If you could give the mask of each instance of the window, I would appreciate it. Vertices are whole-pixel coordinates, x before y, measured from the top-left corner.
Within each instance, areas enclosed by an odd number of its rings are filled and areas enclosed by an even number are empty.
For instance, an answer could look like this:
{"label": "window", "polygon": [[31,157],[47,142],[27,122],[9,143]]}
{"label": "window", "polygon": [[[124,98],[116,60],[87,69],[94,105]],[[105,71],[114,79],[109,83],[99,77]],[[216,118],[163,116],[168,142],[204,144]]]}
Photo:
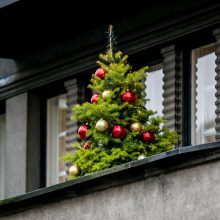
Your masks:
{"label": "window", "polygon": [[5,149],[5,116],[4,114],[0,114],[0,199],[4,199],[4,165]]}
{"label": "window", "polygon": [[150,67],[150,71],[146,73],[147,75],[146,84],[145,82],[146,88],[145,90],[147,98],[151,101],[149,101],[147,102],[145,106],[147,108],[157,112],[157,114],[161,116],[162,115],[163,105],[163,72],[162,65],[155,65],[157,66]]}
{"label": "window", "polygon": [[66,97],[65,95],[62,95],[48,99],[47,104],[47,186],[63,182],[65,181],[67,176],[66,173],[66,165],[64,161],[59,160],[59,157],[65,154],[66,136],[66,112],[67,108],[66,101]]}
{"label": "window", "polygon": [[191,129],[192,143],[193,145],[206,143],[215,141],[215,116],[216,118],[215,112],[216,108],[215,103],[216,99],[215,95],[216,91],[215,86],[216,82],[215,81],[215,74],[216,76],[215,69],[216,65],[215,64],[216,57],[214,53],[215,49],[214,45],[207,45],[207,46],[196,49],[192,51],[192,104],[191,102],[192,110],[192,125],[191,123],[192,131]]}

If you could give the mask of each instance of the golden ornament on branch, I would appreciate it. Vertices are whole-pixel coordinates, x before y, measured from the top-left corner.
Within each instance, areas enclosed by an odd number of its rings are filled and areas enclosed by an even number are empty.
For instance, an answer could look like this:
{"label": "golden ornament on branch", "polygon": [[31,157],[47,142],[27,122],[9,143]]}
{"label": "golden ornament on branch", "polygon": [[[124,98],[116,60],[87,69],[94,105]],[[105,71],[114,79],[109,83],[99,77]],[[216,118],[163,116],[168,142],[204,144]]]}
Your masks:
{"label": "golden ornament on branch", "polygon": [[99,131],[102,132],[106,131],[108,127],[108,122],[106,120],[100,119],[96,124],[95,128]]}
{"label": "golden ornament on branch", "polygon": [[132,123],[130,126],[131,131],[134,132],[141,132],[142,130],[142,124],[139,122],[134,122],[136,123]]}
{"label": "golden ornament on branch", "polygon": [[76,164],[72,166],[71,166],[69,170],[70,177],[71,176],[78,176],[80,173],[80,169]]}

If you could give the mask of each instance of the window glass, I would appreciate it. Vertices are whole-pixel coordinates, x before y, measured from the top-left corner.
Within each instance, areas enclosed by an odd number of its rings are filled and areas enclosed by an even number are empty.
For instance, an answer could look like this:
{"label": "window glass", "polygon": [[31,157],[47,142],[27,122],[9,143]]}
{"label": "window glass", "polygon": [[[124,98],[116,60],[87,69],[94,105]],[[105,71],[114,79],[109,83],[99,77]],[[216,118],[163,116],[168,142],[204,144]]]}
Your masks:
{"label": "window glass", "polygon": [[63,182],[65,181],[67,176],[66,171],[67,170],[65,162],[59,159],[60,157],[66,153],[66,116],[67,110],[66,97],[65,95],[62,95],[48,99],[47,104],[47,186]]}
{"label": "window glass", "polygon": [[216,99],[215,95],[216,91],[215,86],[216,83],[215,78],[216,75],[215,70],[216,67],[215,62],[216,58],[215,53],[215,49],[214,45],[210,45],[203,47],[199,48],[192,51],[192,136],[192,144],[201,144],[215,141],[215,116],[216,118],[215,109],[216,111],[215,103]]}
{"label": "window glass", "polygon": [[162,65],[158,65],[156,66],[150,67],[150,71],[147,72],[147,78],[145,84],[146,88],[145,90],[148,101],[147,102],[145,106],[147,108],[157,112],[157,114],[161,116],[162,115],[163,105],[163,72]]}

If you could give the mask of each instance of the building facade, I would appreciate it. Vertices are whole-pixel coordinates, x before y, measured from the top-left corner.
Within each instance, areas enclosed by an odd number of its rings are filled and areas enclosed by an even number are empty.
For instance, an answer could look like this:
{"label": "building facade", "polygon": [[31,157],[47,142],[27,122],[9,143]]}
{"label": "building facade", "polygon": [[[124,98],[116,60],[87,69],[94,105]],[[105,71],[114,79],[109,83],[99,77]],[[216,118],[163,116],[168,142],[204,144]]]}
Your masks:
{"label": "building facade", "polygon": [[[147,7],[143,3],[133,6],[129,5],[129,10],[124,10],[119,6],[115,16],[108,16],[102,19],[94,11],[87,9],[82,12],[87,14],[89,18],[86,22],[77,19],[76,11],[84,5],[79,2],[79,6],[61,5],[55,2],[50,11],[44,8],[38,3],[17,1],[10,4],[5,0],[0,12],[0,19],[5,21],[2,28],[3,33],[0,39],[0,176],[0,199],[9,199],[16,196],[23,195],[18,204],[25,202],[25,198],[34,200],[35,193],[33,198],[23,196],[28,192],[42,188],[42,194],[48,194],[47,188],[54,192],[50,197],[55,199],[56,192],[60,197],[59,190],[71,191],[71,199],[82,212],[81,204],[87,204],[91,208],[92,193],[96,190],[93,183],[98,183],[97,189],[106,191],[98,195],[106,208],[104,196],[108,197],[113,192],[116,205],[120,206],[120,199],[125,201],[122,206],[122,212],[113,212],[114,219],[121,219],[128,214],[124,212],[129,206],[129,200],[133,204],[131,197],[140,184],[140,188],[136,194],[140,196],[139,205],[145,210],[141,200],[146,204],[148,200],[142,196],[145,190],[144,185],[149,186],[146,190],[150,200],[156,199],[165,201],[166,196],[170,196],[166,205],[179,208],[182,203],[177,201],[175,207],[173,199],[186,199],[182,193],[186,183],[195,184],[195,174],[205,182],[201,186],[202,194],[196,194],[191,184],[188,193],[194,195],[192,204],[188,209],[195,208],[196,199],[206,200],[194,214],[190,211],[187,216],[187,208],[179,212],[180,219],[215,219],[220,216],[215,204],[211,210],[213,203],[220,204],[220,197],[217,192],[218,172],[218,152],[220,133],[220,76],[220,52],[220,3],[216,1],[162,1],[149,3]],[[53,188],[54,184],[65,182],[69,166],[58,159],[64,153],[72,151],[71,143],[74,143],[78,123],[71,120],[71,109],[75,104],[90,101],[91,92],[87,87],[91,76],[95,71],[98,54],[106,50],[106,32],[109,22],[113,24],[117,37],[118,49],[129,55],[129,61],[134,69],[147,64],[150,68],[145,80],[147,98],[151,99],[145,106],[157,111],[158,115],[163,115],[168,122],[164,125],[180,134],[180,140],[178,146],[170,154],[174,159],[169,159],[169,154],[165,154],[154,159],[156,162],[152,164],[150,159],[143,162],[137,162],[131,170],[126,167],[120,168],[115,172],[101,176],[103,183],[97,175],[88,180],[88,183],[67,182],[57,188]],[[145,218],[160,219],[177,219],[178,213],[171,208],[166,212],[164,204],[159,204],[159,213],[148,210],[157,205],[145,206],[150,214],[144,214]],[[87,194],[82,188],[84,183],[88,187],[92,184],[92,189],[87,197],[75,199],[75,195]],[[5,207],[5,213],[10,214],[9,209],[17,206],[4,201],[0,206]],[[213,189],[212,195],[217,194],[213,201],[205,198],[209,189]],[[71,209],[62,195],[61,214],[66,206]],[[88,216],[80,219],[86,219],[94,215],[99,219],[105,214],[96,215],[90,210]],[[105,14],[111,14],[115,9],[113,5],[107,8]],[[18,214],[18,217],[25,219],[32,215],[30,210],[29,214]],[[116,195],[121,189],[125,191],[118,201]],[[17,25],[20,29],[20,34],[12,35]],[[202,205],[208,205],[208,210],[202,215]],[[124,179],[120,182],[116,178],[121,172]],[[12,24],[8,18],[13,15],[16,19]],[[112,178],[114,184],[104,184]],[[49,210],[55,210],[56,204],[50,208],[48,204]],[[177,174],[172,170],[171,165],[177,169]],[[131,180],[127,177],[126,173],[132,174]],[[33,209],[34,216],[40,209]],[[26,24],[25,19],[29,19],[31,25]],[[153,182],[149,182],[152,175],[154,177]],[[173,189],[168,188],[172,181]],[[64,13],[63,18],[56,15]],[[208,166],[207,161],[214,161]],[[131,192],[126,198],[126,191]],[[176,182],[181,186],[179,191]],[[112,213],[114,207],[107,212]],[[72,212],[68,212],[67,216],[71,216]],[[158,184],[170,183],[164,186]],[[130,214],[130,219],[136,215]],[[140,214],[136,219],[142,219]],[[204,170],[206,176],[201,175]],[[210,216],[211,211],[215,217]],[[131,185],[125,184],[132,181]],[[162,188],[166,191],[163,195]],[[24,17],[18,17],[21,13]],[[136,177],[134,170],[138,173]]]}

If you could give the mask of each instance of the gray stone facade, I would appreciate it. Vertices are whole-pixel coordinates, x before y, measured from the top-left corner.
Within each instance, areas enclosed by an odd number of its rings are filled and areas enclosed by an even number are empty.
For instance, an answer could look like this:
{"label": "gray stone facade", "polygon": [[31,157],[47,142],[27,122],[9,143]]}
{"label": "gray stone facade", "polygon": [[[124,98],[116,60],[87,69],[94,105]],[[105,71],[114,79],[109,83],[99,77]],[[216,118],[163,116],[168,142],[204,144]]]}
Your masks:
{"label": "gray stone facade", "polygon": [[26,162],[27,160],[26,156],[27,146],[27,116],[28,108],[27,104],[28,98],[27,93],[8,99],[6,103],[6,137],[5,160],[5,169],[6,167],[5,174],[5,197],[8,198],[17,195],[22,194],[26,192],[26,172],[27,166]]}
{"label": "gray stone facade", "polygon": [[[150,163],[145,164],[141,161],[136,161],[126,164],[123,172],[115,172],[110,171],[93,179],[88,176],[83,179],[65,183],[45,188],[46,166],[46,123],[47,119],[46,106],[47,99],[66,92],[68,109],[67,116],[67,137],[65,141],[67,151],[71,152],[77,129],[77,122],[71,122],[71,110],[74,105],[85,101],[87,80],[95,70],[98,53],[105,51],[105,23],[98,13],[94,13],[84,26],[73,11],[81,8],[74,7],[69,15],[75,15],[70,19],[62,20],[63,16],[59,17],[61,4],[57,5],[57,13],[50,17],[50,10],[40,16],[43,19],[35,22],[35,15],[32,10],[37,11],[34,6],[30,11],[28,28],[22,28],[26,23],[19,20],[26,8],[18,5],[25,1],[18,1],[13,10],[8,9],[9,14],[0,12],[4,24],[0,38],[1,49],[0,66],[0,111],[6,118],[6,131],[4,155],[5,178],[4,183],[6,200],[0,201],[0,218],[9,220],[46,219],[83,219],[95,219],[177,220],[215,220],[220,219],[220,158],[219,154],[220,142],[220,28],[220,2],[204,0],[178,1],[166,2],[160,0],[156,3],[152,2],[146,8],[136,4],[136,13],[131,16],[122,13],[119,17],[114,18],[113,22],[118,36],[118,48],[130,56],[133,67],[138,66],[162,63],[164,76],[163,113],[167,120],[166,127],[177,131],[180,135],[180,142],[178,147],[191,144],[192,101],[195,97],[191,98],[191,52],[196,48],[213,43],[216,47],[216,114],[216,142],[204,145],[193,146],[199,151],[201,147],[205,153],[185,151],[186,147],[174,149],[176,153],[175,158],[168,159],[171,153],[166,153],[166,158],[161,158],[156,162],[149,158]],[[48,19],[54,24],[54,33],[46,24],[45,32],[40,28]],[[17,18],[13,23],[6,24],[10,19],[10,14]],[[14,38],[14,31],[19,24],[20,29],[19,34]],[[30,37],[29,27],[37,32]],[[63,38],[52,39],[59,32]],[[216,147],[215,151],[209,152],[209,146]],[[110,5],[104,10],[111,12]],[[77,30],[77,26],[81,28],[81,32]],[[5,31],[9,27],[12,32]],[[41,8],[47,8],[38,3]],[[55,18],[60,19],[57,24]],[[41,35],[39,39],[37,33]]]}
{"label": "gray stone facade", "polygon": [[[70,190],[65,200],[55,202],[36,206],[23,212],[12,215],[6,217],[2,217],[3,220],[30,220],[34,219],[51,220],[70,219],[85,220],[90,219],[101,220],[105,219],[112,220],[130,220],[134,219],[139,220],[175,220],[179,219],[186,220],[215,220],[220,219],[220,195],[219,191],[220,185],[220,160],[213,160],[208,163],[201,163],[201,159],[198,159],[198,164],[194,164],[190,162],[185,161],[185,165],[188,164],[187,168],[175,166],[171,169],[167,167],[160,168],[164,173],[152,175],[152,167],[150,172],[145,169],[145,178],[133,182],[129,182],[122,184],[117,184],[113,187],[105,187],[101,190],[90,192],[71,198],[72,194]],[[82,190],[86,192],[93,188]],[[112,183],[116,180],[112,177]]]}
{"label": "gray stone facade", "polygon": [[5,159],[5,185],[4,183],[5,191],[5,198],[9,198],[13,196],[19,195],[40,188],[40,177],[41,173],[40,166],[40,118],[40,109],[39,100],[36,96],[25,93],[19,95],[12,98],[7,99],[6,104],[6,124],[5,126],[6,132]]}

